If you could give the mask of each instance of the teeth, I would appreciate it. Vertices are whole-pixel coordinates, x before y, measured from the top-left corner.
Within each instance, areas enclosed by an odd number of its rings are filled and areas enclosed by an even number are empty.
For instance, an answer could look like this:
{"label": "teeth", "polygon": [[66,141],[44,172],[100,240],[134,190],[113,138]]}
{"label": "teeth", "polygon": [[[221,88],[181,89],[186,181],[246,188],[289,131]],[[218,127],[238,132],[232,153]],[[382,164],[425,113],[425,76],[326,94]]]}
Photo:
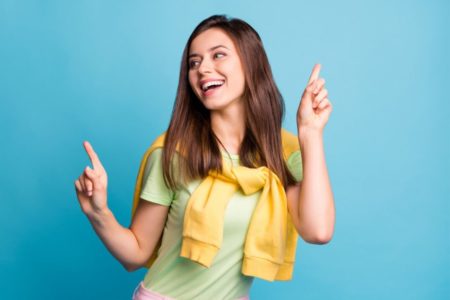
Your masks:
{"label": "teeth", "polygon": [[210,87],[212,85],[221,85],[225,82],[223,81],[209,81],[202,85],[202,90],[204,91]]}

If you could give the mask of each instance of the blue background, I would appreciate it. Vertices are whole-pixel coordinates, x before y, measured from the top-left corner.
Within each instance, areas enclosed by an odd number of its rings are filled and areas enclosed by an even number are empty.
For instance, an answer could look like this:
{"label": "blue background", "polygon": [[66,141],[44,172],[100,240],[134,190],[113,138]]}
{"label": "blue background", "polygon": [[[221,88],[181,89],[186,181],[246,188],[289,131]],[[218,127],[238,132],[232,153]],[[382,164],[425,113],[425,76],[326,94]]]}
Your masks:
{"label": "blue background", "polygon": [[337,216],[334,239],[327,245],[312,245],[299,240],[294,280],[287,282],[267,282],[257,279],[251,291],[251,299],[450,299],[450,182],[448,172],[450,165],[449,46],[450,4],[444,1],[109,1],[24,1],[2,0],[0,4],[0,135],[1,139],[0,208],[0,299],[130,299],[133,289],[145,274],[145,269],[130,274],[109,254],[82,213],[75,195],[74,182],[89,162],[82,146],[83,140],[90,140],[101,159],[109,175],[109,205],[121,224],[129,226],[132,194],[140,159],[151,142],[168,124],[176,91],[181,54],[189,34],[200,21],[213,14],[223,13],[246,20],[261,34],[277,83],[285,98],[287,111],[284,127],[296,133],[295,115],[301,95],[314,63],[320,62],[334,108],[324,133],[326,157],[335,197]]}

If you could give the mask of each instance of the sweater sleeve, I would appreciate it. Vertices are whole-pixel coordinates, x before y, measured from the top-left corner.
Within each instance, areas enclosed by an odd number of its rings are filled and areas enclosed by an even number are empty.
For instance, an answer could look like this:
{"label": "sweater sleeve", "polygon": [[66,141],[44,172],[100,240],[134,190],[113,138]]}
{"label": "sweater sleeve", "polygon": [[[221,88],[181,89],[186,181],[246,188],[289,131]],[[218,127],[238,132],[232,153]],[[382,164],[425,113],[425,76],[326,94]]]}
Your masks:
{"label": "sweater sleeve", "polygon": [[148,158],[145,168],[143,178],[143,184],[141,192],[140,197],[145,200],[156,203],[166,206],[170,206],[172,201],[174,197],[174,192],[165,184],[163,175],[162,160],[162,148],[158,148],[153,151]]}
{"label": "sweater sleeve", "polygon": [[300,150],[297,150],[290,155],[287,161],[287,165],[289,170],[294,177],[297,182],[300,182],[303,178],[303,173],[302,158]]}

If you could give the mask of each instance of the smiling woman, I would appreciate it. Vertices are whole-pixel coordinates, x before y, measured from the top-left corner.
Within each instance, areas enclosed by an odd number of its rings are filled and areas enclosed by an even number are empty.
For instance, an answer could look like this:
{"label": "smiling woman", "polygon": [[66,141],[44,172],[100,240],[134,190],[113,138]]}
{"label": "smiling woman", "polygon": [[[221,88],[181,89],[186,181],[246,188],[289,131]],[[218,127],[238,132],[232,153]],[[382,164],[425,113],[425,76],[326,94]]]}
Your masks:
{"label": "smiling woman", "polygon": [[128,229],[120,225],[108,207],[106,194],[107,174],[88,141],[84,145],[95,169],[87,168],[75,183],[80,204],[95,230],[110,252],[130,271],[146,266],[150,269],[134,291],[133,299],[249,299],[249,290],[255,277],[270,281],[292,279],[298,235],[308,242],[322,244],[331,240],[335,219],[334,202],[323,152],[322,131],[331,112],[331,106],[324,88],[324,80],[319,77],[320,65],[315,66],[303,94],[297,115],[298,135],[293,134],[281,128],[284,109],[283,99],[274,81],[268,60],[259,35],[250,25],[239,19],[230,19],[224,16],[212,16],[199,24],[189,38],[183,53],[177,94],[171,119],[167,131],[157,137],[142,159],[136,183],[132,214],[132,223]]}

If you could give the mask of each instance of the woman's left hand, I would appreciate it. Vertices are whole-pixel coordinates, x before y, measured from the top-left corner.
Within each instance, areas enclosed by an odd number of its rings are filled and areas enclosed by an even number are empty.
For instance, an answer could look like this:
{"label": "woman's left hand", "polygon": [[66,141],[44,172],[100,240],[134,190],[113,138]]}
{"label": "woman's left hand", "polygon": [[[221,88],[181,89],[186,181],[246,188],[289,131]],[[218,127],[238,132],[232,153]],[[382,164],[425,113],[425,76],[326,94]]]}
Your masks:
{"label": "woman's left hand", "polygon": [[319,78],[319,73],[321,68],[321,64],[316,64],[313,69],[307,86],[304,91],[301,100],[297,113],[297,125],[299,132],[304,131],[308,132],[313,131],[322,133],[323,130],[328,120],[332,110],[332,105],[328,98],[328,91],[324,88],[325,84],[325,80],[323,78]]}

